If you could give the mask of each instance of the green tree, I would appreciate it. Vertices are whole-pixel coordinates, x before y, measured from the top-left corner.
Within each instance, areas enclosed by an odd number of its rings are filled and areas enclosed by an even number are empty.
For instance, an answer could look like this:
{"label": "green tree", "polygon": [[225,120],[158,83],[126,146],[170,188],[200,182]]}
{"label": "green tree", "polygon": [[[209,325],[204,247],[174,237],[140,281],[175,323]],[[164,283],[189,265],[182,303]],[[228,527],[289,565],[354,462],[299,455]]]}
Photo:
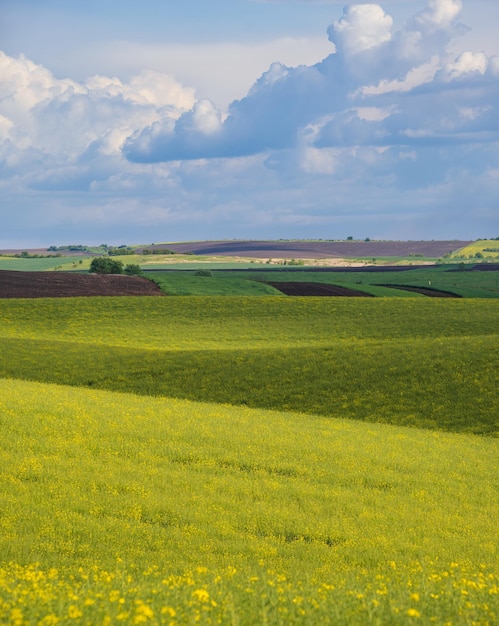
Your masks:
{"label": "green tree", "polygon": [[142,271],[140,265],[136,264],[127,264],[124,269],[124,273],[128,275],[141,275]]}
{"label": "green tree", "polygon": [[211,277],[213,276],[213,273],[208,269],[206,269],[202,268],[202,269],[197,270],[194,275],[196,276]]}
{"label": "green tree", "polygon": [[108,257],[98,257],[93,259],[92,260],[90,266],[90,273],[107,274],[123,274],[123,264],[121,261],[112,259]]}

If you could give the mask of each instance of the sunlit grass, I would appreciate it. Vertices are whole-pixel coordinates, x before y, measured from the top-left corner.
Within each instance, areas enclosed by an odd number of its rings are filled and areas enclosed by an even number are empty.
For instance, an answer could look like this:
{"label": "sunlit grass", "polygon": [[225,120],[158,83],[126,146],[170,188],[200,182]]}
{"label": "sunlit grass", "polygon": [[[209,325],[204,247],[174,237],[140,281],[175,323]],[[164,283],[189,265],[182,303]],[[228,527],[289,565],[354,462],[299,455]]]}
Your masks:
{"label": "sunlit grass", "polygon": [[86,257],[54,257],[26,258],[4,257],[0,256],[0,270],[29,271],[49,271],[57,269],[59,270],[80,271],[89,268],[90,260]]}
{"label": "sunlit grass", "polygon": [[[498,619],[499,476],[497,472],[498,440],[491,437],[441,432],[445,429],[493,434],[497,429],[497,300],[432,301],[424,299],[243,298],[232,297],[40,299],[0,301],[0,378],[0,403],[0,623],[17,625],[82,624],[264,624],[399,625],[412,624],[493,625]],[[66,386],[23,381],[14,377],[64,382]],[[410,428],[367,421],[411,424]]]}
{"label": "sunlit grass", "polygon": [[498,303],[493,300],[449,300],[416,298],[304,298],[276,297],[256,298],[236,296],[232,297],[191,297],[182,298],[130,297],[110,298],[0,299],[0,337],[59,340],[142,348],[167,349],[242,349],[264,347],[284,348],[334,344],[337,339],[378,339],[382,340],[493,335],[497,333]]}
{"label": "sunlit grass", "polygon": [[0,497],[0,615],[5,623],[49,623],[54,618],[100,623],[104,618],[131,623],[233,623],[234,615],[241,624],[265,623],[410,623],[417,618],[426,623],[493,623],[497,615],[497,562],[499,494],[496,464],[499,443],[492,439],[265,411],[4,380],[0,382],[0,419],[2,426],[0,465],[3,487]]}
{"label": "sunlit grass", "polygon": [[[455,265],[440,265],[442,266],[397,271],[341,272],[343,271],[325,272],[301,271],[297,269],[279,270],[268,272],[259,271],[243,272],[232,271],[222,273],[226,278],[245,277],[252,280],[273,281],[295,281],[314,282],[339,285],[361,290],[376,296],[394,296],[394,289],[388,285],[399,285],[433,289],[447,291],[465,298],[499,298],[499,272],[493,271],[475,271]],[[387,285],[386,289],[376,285]],[[495,241],[495,245],[499,247],[499,243]]]}
{"label": "sunlit grass", "polygon": [[497,336],[392,340],[337,340],[334,345],[280,349],[163,350],[129,348],[46,340],[0,339],[0,376],[120,391],[128,391],[143,395],[165,396],[256,407],[299,411],[337,417],[491,435],[499,433],[497,393],[498,371]]}
{"label": "sunlit grass", "polygon": [[330,416],[484,434],[497,434],[497,405],[498,337],[495,333],[498,307],[495,301],[432,302],[417,300],[335,301],[331,299],[245,298],[185,298],[173,299],[110,298],[53,300],[0,302],[3,319],[0,338],[0,376],[113,390],[284,410],[293,410]]}
{"label": "sunlit grass", "polygon": [[499,240],[495,239],[496,240],[479,240],[471,243],[471,244],[452,253],[450,257],[461,258],[474,258],[477,253],[482,254],[484,258],[499,260]]}
{"label": "sunlit grass", "polygon": [[221,276],[220,274],[208,276],[199,276],[194,272],[187,272],[147,272],[146,277],[155,282],[163,291],[169,295],[217,295],[238,296],[243,295],[266,296],[272,295],[277,296],[281,295],[279,291],[272,287],[257,281],[247,280],[243,278],[229,278]]}

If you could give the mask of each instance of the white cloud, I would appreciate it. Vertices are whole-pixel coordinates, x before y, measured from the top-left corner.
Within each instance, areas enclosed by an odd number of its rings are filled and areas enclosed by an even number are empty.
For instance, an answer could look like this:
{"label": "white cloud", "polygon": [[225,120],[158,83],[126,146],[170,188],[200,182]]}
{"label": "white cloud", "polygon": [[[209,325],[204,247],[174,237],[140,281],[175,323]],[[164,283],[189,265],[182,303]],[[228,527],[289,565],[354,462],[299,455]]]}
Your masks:
{"label": "white cloud", "polygon": [[428,0],[426,8],[414,17],[414,24],[424,32],[431,32],[438,29],[451,27],[462,12],[463,5],[461,0]]}
{"label": "white cloud", "polygon": [[[499,58],[478,50],[448,47],[459,36],[460,2],[430,0],[425,8],[398,30],[385,10],[371,3],[347,7],[328,31],[338,47],[335,52],[324,36],[329,52],[320,62],[292,66],[279,58],[226,110],[154,67],[125,79],[100,74],[86,80],[57,79],[49,70],[26,59],[0,55],[0,91],[7,96],[0,101],[0,206],[19,206],[23,220],[55,244],[57,228],[65,224],[88,238],[102,240],[101,232],[108,228],[118,239],[131,227],[134,238],[155,241],[159,229],[165,229],[161,238],[200,237],[322,236],[330,227],[331,236],[349,234],[374,237],[449,237],[480,236],[497,222],[497,172],[499,168]],[[243,72],[246,56],[228,58],[231,77]],[[4,229],[15,230],[16,215],[5,210]],[[435,211],[442,215],[441,223],[429,231]],[[198,57],[196,72],[203,72]],[[479,215],[480,225],[472,225]]]}
{"label": "white cloud", "polygon": [[391,40],[391,30],[394,21],[378,4],[360,4],[345,7],[343,16],[338,21],[334,21],[328,30],[329,38],[336,46],[338,50],[346,55],[352,55],[369,50],[387,42]]}
{"label": "white cloud", "polygon": [[67,79],[56,79],[49,70],[23,57],[13,58],[1,52],[0,57],[0,92],[4,95],[0,102],[0,153],[7,164],[14,165],[23,162],[44,161],[48,164],[47,158],[62,159],[65,166],[70,162],[86,158],[85,153],[90,150],[97,150],[103,154],[120,156],[120,149],[125,139],[136,130],[161,118],[175,119],[194,105],[194,94],[192,89],[186,89],[171,77],[150,71],[143,72],[126,83],[114,78],[95,76],[82,83]]}
{"label": "white cloud", "polygon": [[151,70],[145,70],[134,76],[126,83],[117,78],[97,75],[89,78],[84,82],[84,86],[87,90],[105,98],[121,97],[130,102],[140,105],[153,105],[157,107],[166,106],[174,106],[182,110],[189,109],[194,101],[194,90],[185,88],[171,76],[163,73]]}
{"label": "white cloud", "polygon": [[446,64],[444,68],[443,73],[448,80],[455,79],[467,74],[476,73],[484,75],[488,66],[488,60],[485,54],[481,52],[475,53],[467,50],[460,55],[451,63]]}
{"label": "white cloud", "polygon": [[[429,0],[425,9],[421,11],[402,29],[392,34],[392,19],[376,4],[345,6],[342,18],[334,22],[328,33],[338,49],[317,65],[291,68],[275,63],[255,83],[245,98],[232,103],[224,120],[210,107],[210,119],[214,120],[214,132],[208,135],[192,122],[198,114],[196,109],[182,115],[176,123],[157,123],[132,137],[125,143],[124,152],[131,161],[144,162],[239,156],[278,149],[298,147],[303,129],[315,127],[314,142],[308,149],[337,146],[406,144],[410,140],[468,141],[483,135],[497,106],[496,94],[486,75],[489,62],[484,53],[465,52],[449,61],[446,47],[449,40],[459,34],[454,28],[463,6],[459,0]],[[472,123],[461,111],[480,111],[481,99],[492,98],[487,114],[476,114]],[[458,79],[462,84],[460,89],[443,86]],[[415,44],[408,47],[403,43],[408,39]],[[481,85],[476,82],[481,76],[484,81]],[[378,82],[365,84],[378,77]]]}
{"label": "white cloud", "polygon": [[[213,104],[208,100],[199,100],[194,106],[191,112],[184,115],[181,122],[190,130],[195,132],[199,132],[204,135],[212,135],[220,131],[221,127],[221,117],[220,113]],[[181,123],[179,120],[179,127]]]}
{"label": "white cloud", "polygon": [[379,95],[392,92],[408,92],[415,88],[433,81],[434,77],[440,67],[439,57],[435,56],[428,62],[413,68],[400,78],[395,80],[383,79],[376,85],[363,85],[358,92],[364,96],[375,95]]}

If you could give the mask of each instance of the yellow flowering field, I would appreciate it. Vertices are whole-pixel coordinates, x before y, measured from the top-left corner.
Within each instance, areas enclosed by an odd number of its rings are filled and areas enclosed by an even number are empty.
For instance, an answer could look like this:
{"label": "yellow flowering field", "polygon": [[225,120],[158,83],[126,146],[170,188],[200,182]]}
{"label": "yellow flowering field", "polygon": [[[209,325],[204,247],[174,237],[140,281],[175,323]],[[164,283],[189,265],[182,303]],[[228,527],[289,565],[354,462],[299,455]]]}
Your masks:
{"label": "yellow flowering field", "polygon": [[288,297],[80,298],[0,301],[0,623],[19,625],[78,624],[283,624],[415,624],[490,625],[498,622],[499,477],[497,471],[498,304],[492,300],[289,298]]}
{"label": "yellow flowering field", "polygon": [[484,258],[497,259],[499,258],[499,240],[479,240],[457,251],[452,253],[450,257],[473,258],[478,253],[482,254]]}
{"label": "yellow flowering field", "polygon": [[370,624],[495,624],[499,617],[497,553],[499,508],[498,441],[492,438],[314,416],[14,380],[0,379],[0,476],[0,622],[8,624]]}
{"label": "yellow flowering field", "polygon": [[260,624],[328,624],[332,625],[397,624],[494,624],[497,617],[497,596],[499,592],[497,576],[483,567],[471,573],[457,563],[421,565],[417,564],[399,571],[396,562],[389,562],[384,570],[373,575],[366,570],[353,574],[334,584],[313,577],[301,581],[259,566],[249,575],[231,566],[215,571],[200,566],[182,575],[169,575],[154,566],[143,572],[124,573],[120,568],[110,571],[94,566],[88,569],[80,568],[64,573],[54,568],[44,570],[38,565],[21,567],[12,563],[0,569],[0,617],[3,622],[15,625],[30,624],[166,624],[171,625],[198,624],[238,624],[245,626]]}
{"label": "yellow flowering field", "polygon": [[433,301],[421,299],[297,298],[187,297],[183,298],[82,298],[0,301],[0,376],[93,388],[290,411],[479,434],[497,435],[499,350],[498,332],[499,304],[496,300]]}

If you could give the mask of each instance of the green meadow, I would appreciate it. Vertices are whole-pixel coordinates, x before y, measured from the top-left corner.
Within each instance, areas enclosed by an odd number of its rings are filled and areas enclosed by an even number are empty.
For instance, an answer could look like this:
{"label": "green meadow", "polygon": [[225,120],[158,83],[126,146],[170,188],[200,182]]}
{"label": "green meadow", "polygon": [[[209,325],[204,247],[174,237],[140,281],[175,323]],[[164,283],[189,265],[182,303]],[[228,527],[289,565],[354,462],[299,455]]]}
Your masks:
{"label": "green meadow", "polygon": [[60,257],[52,256],[42,257],[20,258],[5,256],[0,256],[0,270],[27,271],[47,271],[58,270],[79,271],[82,269],[88,269],[90,264],[88,257]]}
{"label": "green meadow", "polygon": [[218,271],[210,265],[211,276],[198,276],[197,271],[191,270],[146,271],[144,276],[156,283],[167,295],[218,295],[239,296],[252,295],[257,296],[284,295],[266,282],[275,281],[298,281],[337,284],[362,291],[376,297],[424,297],[417,293],[363,283],[359,288],[358,280],[355,284],[342,274],[335,279],[335,275],[329,276],[319,272],[306,272],[277,270],[270,272],[266,269],[246,271],[228,270]]}
{"label": "green meadow", "polygon": [[0,299],[0,476],[0,623],[22,625],[47,624],[340,624],[495,624],[499,618],[498,547],[499,543],[498,406],[498,302],[493,299],[233,297]]}
{"label": "green meadow", "polygon": [[243,295],[254,296],[283,295],[278,290],[257,280],[247,279],[243,276],[228,277],[219,272],[215,273],[210,263],[208,272],[212,275],[202,276],[196,273],[200,270],[164,271],[153,272],[148,270],[144,275],[158,285],[166,294],[175,296],[194,295],[207,295],[212,296],[219,295],[238,296]]}
{"label": "green meadow", "polygon": [[248,280],[271,282],[282,282],[293,281],[314,282],[339,285],[366,292],[376,296],[390,296],[399,295],[425,297],[416,294],[395,289],[396,285],[436,289],[449,292],[465,298],[499,298],[499,271],[475,271],[466,266],[452,265],[441,265],[433,267],[412,269],[397,271],[344,272],[302,271],[296,268],[283,268],[273,271],[234,271],[214,273],[215,276],[223,275],[227,279],[233,280],[238,277],[244,277]]}

